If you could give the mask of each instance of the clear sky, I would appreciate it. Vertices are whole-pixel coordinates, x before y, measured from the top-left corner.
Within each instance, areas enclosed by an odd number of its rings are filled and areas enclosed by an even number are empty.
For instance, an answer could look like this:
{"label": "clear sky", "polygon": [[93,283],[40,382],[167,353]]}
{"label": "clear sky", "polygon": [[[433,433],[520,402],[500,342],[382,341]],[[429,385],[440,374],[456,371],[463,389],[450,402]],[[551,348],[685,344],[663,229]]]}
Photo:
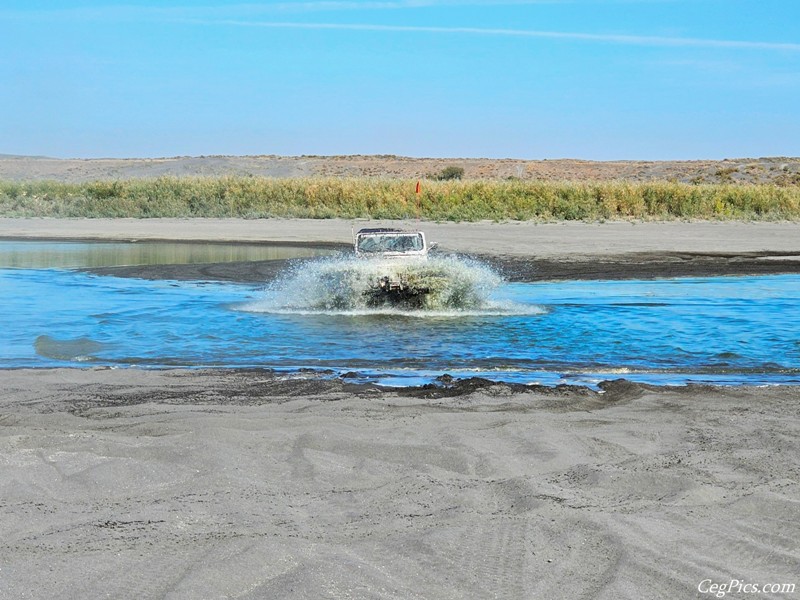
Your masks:
{"label": "clear sky", "polygon": [[145,157],[215,154],[392,154],[423,157],[638,159],[685,159],[800,155],[800,0],[524,0],[503,2],[447,0],[236,2],[201,0],[131,0],[121,3],[98,0],[0,0],[0,153],[76,157]]}

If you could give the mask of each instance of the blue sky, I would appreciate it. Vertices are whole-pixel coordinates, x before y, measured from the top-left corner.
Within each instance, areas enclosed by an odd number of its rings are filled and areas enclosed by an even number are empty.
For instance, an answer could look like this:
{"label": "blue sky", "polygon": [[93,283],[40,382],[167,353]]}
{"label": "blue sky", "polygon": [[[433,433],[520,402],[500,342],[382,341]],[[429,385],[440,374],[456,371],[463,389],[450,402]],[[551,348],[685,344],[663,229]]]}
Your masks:
{"label": "blue sky", "polygon": [[687,159],[800,155],[800,0],[540,0],[499,2],[447,0],[240,2],[188,0],[75,1],[1,0],[0,17],[0,153],[77,157],[145,157],[216,154],[389,154],[440,157],[631,159]]}

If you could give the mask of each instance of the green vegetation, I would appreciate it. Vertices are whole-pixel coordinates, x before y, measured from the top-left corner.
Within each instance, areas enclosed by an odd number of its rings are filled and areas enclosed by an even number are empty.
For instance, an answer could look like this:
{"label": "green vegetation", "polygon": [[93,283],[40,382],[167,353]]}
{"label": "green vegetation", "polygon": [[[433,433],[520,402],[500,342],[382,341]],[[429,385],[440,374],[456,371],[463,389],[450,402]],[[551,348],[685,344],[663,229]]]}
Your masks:
{"label": "green vegetation", "polygon": [[451,166],[444,167],[438,174],[430,178],[442,181],[455,180],[459,180],[463,178],[464,172],[464,168],[457,166]]}
{"label": "green vegetation", "polygon": [[568,182],[461,180],[424,181],[420,195],[415,195],[415,181],[388,179],[359,179],[327,178],[281,179],[249,177],[199,178],[165,178],[145,180],[99,181],[72,184],[52,182],[0,182],[0,216],[23,217],[221,217],[262,218],[267,217],[404,219],[418,217],[438,221],[515,220],[699,219],[800,220],[800,187],[753,184],[694,185],[671,182],[630,183],[626,182]]}

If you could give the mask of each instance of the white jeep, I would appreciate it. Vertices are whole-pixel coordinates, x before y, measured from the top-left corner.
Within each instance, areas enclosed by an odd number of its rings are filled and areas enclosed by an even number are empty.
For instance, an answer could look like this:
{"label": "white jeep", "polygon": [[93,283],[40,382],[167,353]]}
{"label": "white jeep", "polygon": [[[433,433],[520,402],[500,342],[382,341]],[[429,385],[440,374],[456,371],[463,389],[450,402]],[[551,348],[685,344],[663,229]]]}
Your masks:
{"label": "white jeep", "polygon": [[355,233],[354,246],[356,258],[375,260],[381,266],[375,280],[364,293],[369,305],[405,305],[411,307],[422,307],[425,303],[425,296],[431,292],[432,275],[413,269],[405,268],[405,265],[427,261],[429,250],[435,248],[437,244],[428,244],[424,233],[419,231],[384,228],[364,228]]}

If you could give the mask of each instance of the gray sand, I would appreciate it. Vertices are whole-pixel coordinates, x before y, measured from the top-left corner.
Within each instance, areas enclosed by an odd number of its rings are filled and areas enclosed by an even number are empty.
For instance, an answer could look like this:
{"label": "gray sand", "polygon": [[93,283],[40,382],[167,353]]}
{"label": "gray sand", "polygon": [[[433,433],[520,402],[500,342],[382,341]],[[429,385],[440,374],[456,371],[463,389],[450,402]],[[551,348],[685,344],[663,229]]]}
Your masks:
{"label": "gray sand", "polygon": [[0,549],[0,597],[12,598],[691,598],[702,580],[799,583],[800,406],[796,389],[649,389],[619,382],[600,394],[578,389],[520,392],[498,385],[451,397],[426,398],[424,390],[397,392],[310,381],[303,384],[276,381],[268,373],[108,370],[7,371],[0,384],[2,545]]}
{"label": "gray sand", "polygon": [[[451,392],[422,389],[388,390],[333,381],[282,381],[266,371],[148,371],[132,369],[3,370],[0,379],[0,598],[673,598],[714,597],[697,591],[700,581],[800,584],[800,391],[796,388],[650,388],[617,381],[600,394],[581,388],[527,389],[468,383]],[[798,224],[620,224],[604,225],[424,225],[433,237],[452,249],[519,256],[550,252],[555,261],[639,253],[702,252],[800,253]],[[350,222],[66,221],[0,219],[0,236],[127,239],[134,238],[347,242]],[[792,598],[795,594],[745,596]]]}
{"label": "gray sand", "polygon": [[[421,222],[420,226],[431,240],[439,242],[445,249],[457,252],[532,257],[563,258],[648,252],[653,253],[697,252],[702,253],[750,252],[795,253],[800,252],[800,222],[622,222],[592,223],[572,222],[540,224],[529,222],[491,223],[443,223]],[[106,219],[0,218],[0,237],[69,239],[140,240],[186,240],[255,242],[352,243],[352,229],[370,226],[417,226],[415,222],[395,221],[280,219],[245,220],[239,219]]]}

